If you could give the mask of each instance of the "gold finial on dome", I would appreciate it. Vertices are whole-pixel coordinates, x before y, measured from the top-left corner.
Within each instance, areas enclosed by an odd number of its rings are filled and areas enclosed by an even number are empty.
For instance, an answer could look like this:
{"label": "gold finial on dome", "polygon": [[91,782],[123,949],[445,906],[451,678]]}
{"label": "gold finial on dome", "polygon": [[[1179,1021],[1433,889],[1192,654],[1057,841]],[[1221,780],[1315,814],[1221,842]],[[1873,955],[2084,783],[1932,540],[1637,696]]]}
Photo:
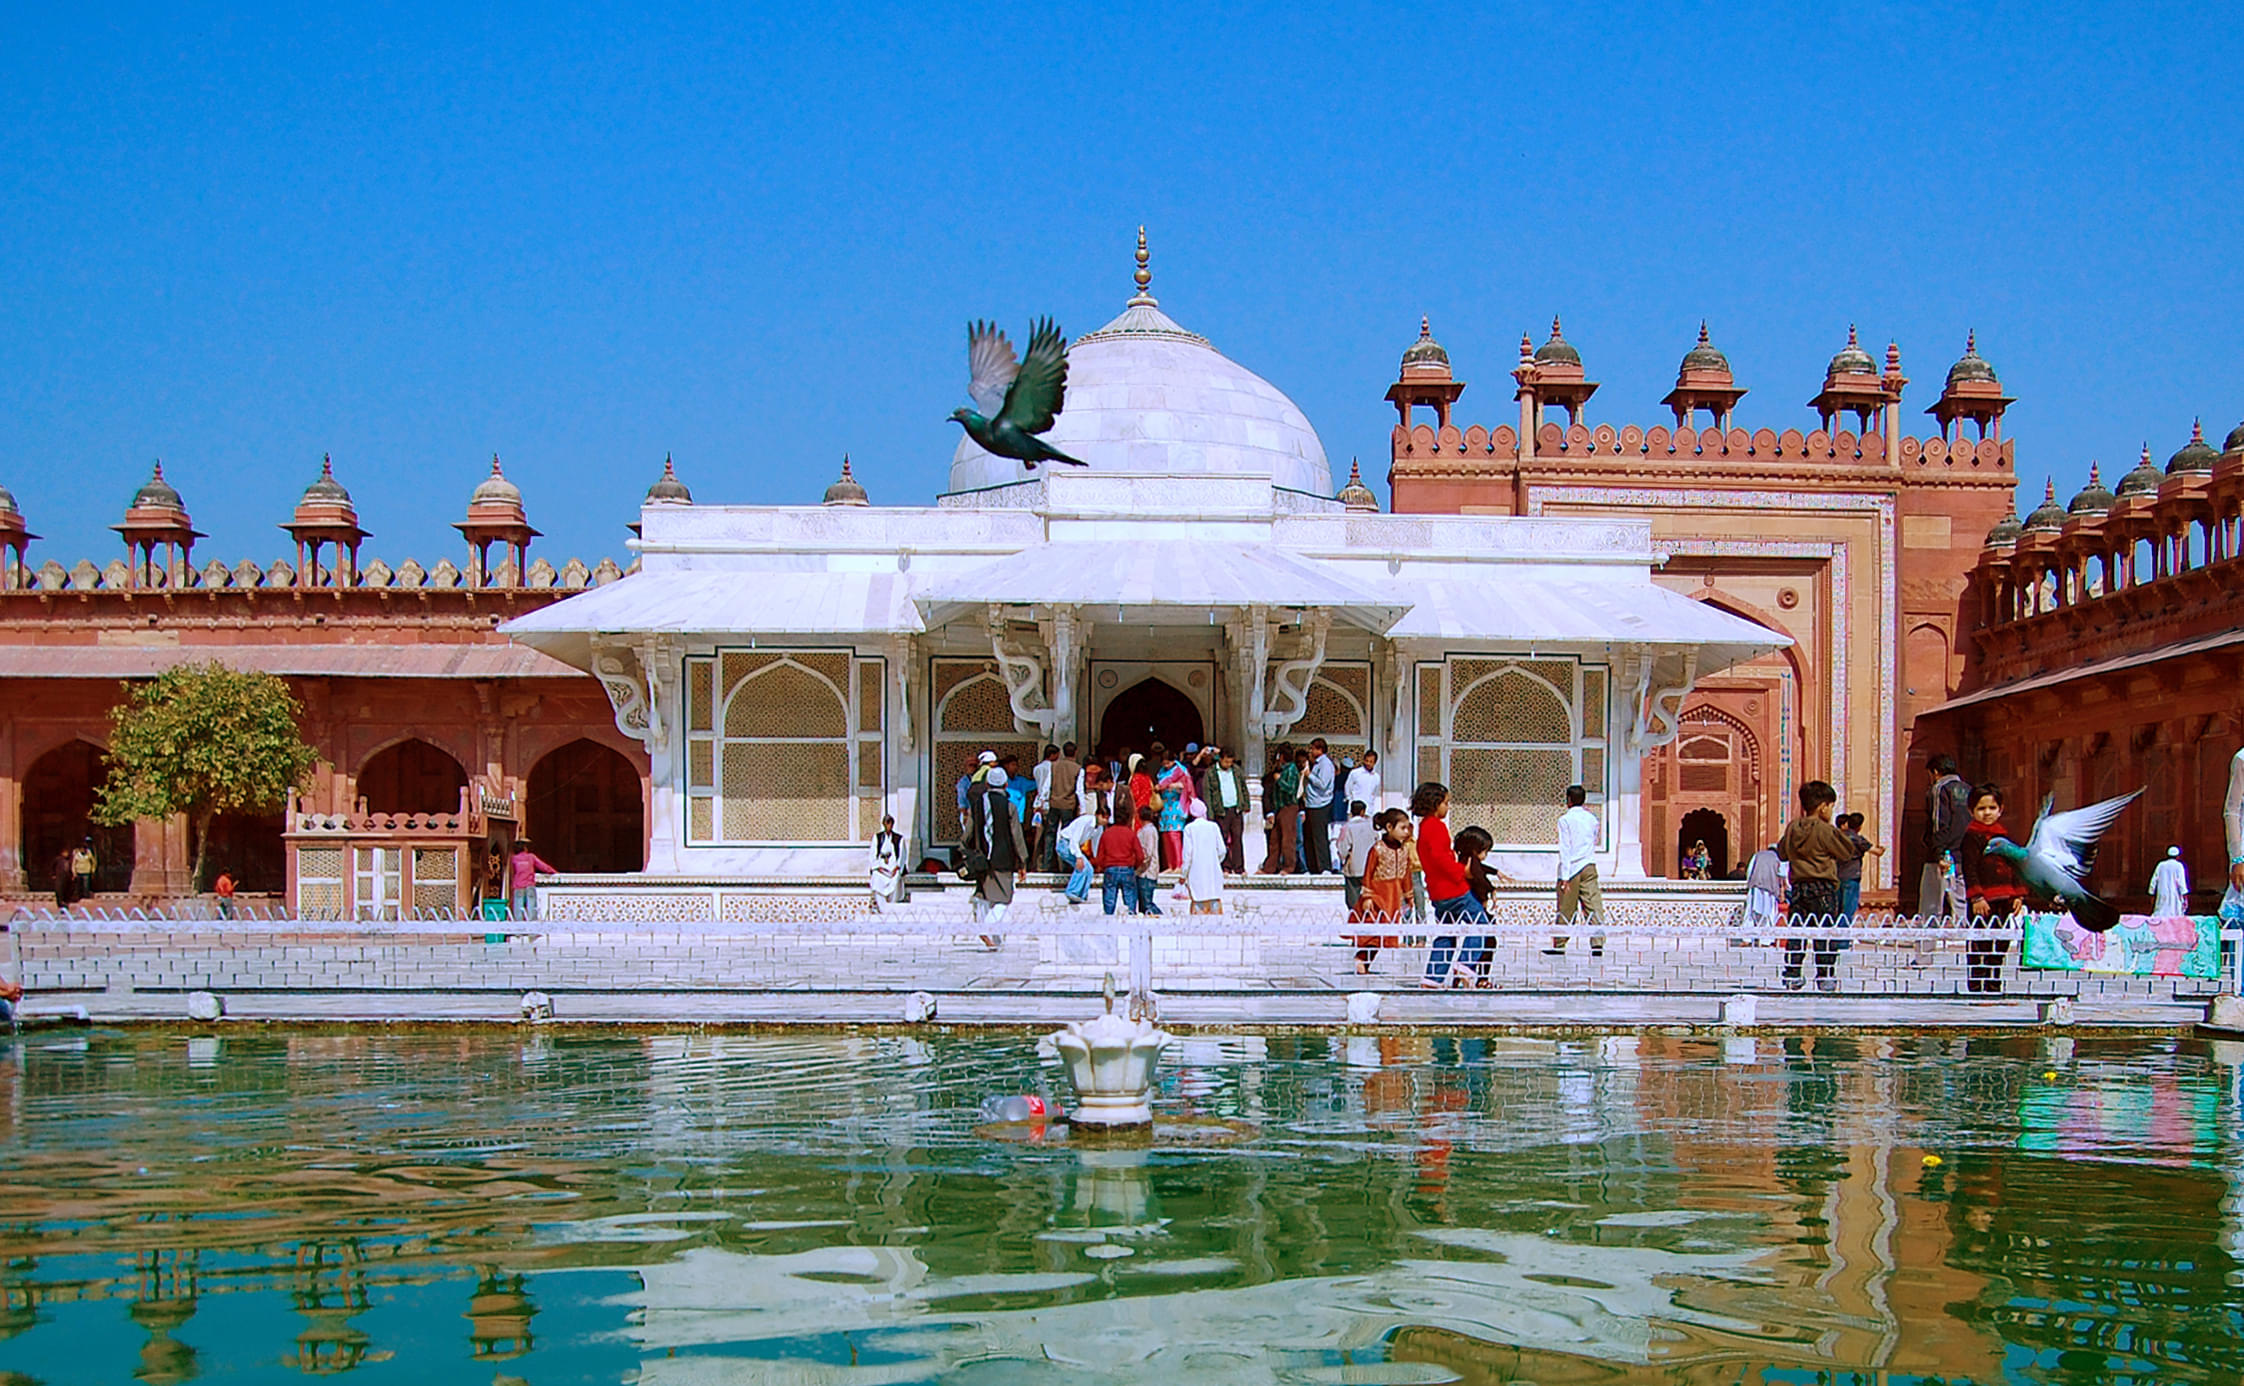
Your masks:
{"label": "gold finial on dome", "polygon": [[1135,253],[1136,268],[1134,274],[1136,293],[1129,301],[1129,306],[1156,306],[1157,302],[1150,293],[1150,283],[1149,254],[1146,228],[1142,224],[1138,229],[1137,243]]}

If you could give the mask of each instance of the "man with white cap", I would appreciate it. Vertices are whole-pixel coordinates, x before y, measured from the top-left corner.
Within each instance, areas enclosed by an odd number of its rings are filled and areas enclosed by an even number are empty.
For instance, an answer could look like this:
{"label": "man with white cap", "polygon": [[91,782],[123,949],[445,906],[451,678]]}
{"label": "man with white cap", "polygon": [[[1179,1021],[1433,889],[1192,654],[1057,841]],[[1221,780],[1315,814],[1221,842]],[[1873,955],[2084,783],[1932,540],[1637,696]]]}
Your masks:
{"label": "man with white cap", "polygon": [[2155,868],[2150,881],[2150,890],[2154,897],[2152,916],[2158,918],[2186,917],[2189,886],[2187,871],[2180,858],[2180,846],[2168,847],[2166,857]]}
{"label": "man with white cap", "polygon": [[959,825],[962,835],[969,831],[970,824],[970,800],[977,786],[981,784],[989,770],[997,764],[997,756],[994,751],[984,750],[978,753],[974,768],[958,780],[955,794]]}
{"label": "man with white cap", "polygon": [[[1008,791],[1009,776],[1000,766],[991,765],[969,797],[968,845],[978,850],[986,864],[974,891],[973,908],[978,924],[992,929],[1000,922],[1013,899],[1016,884],[1025,877],[1029,864],[1028,849],[1013,797]],[[985,946],[995,950],[1003,939],[992,932],[981,935]]]}

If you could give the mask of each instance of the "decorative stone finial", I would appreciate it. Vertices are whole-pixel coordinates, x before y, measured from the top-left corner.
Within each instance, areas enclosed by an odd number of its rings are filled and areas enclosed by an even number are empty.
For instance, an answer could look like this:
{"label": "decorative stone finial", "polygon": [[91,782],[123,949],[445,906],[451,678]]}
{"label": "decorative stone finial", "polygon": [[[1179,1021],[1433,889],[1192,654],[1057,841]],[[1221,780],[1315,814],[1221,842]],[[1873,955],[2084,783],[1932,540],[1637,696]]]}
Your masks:
{"label": "decorative stone finial", "polygon": [[2202,427],[2202,421],[2201,416],[2193,420],[2193,428],[2190,443],[2202,445],[2205,443]]}
{"label": "decorative stone finial", "polygon": [[1136,293],[1129,302],[1129,306],[1157,306],[1157,301],[1150,293],[1151,276],[1149,266],[1149,253],[1146,229],[1143,225],[1139,227],[1135,254],[1136,268],[1134,274]]}
{"label": "decorative stone finial", "polygon": [[1532,356],[1533,350],[1530,333],[1523,332],[1520,347],[1520,356],[1523,362],[1529,360]]}
{"label": "decorative stone finial", "polygon": [[666,452],[662,473],[646,493],[645,502],[653,503],[692,504],[691,492],[676,475],[671,455]]}
{"label": "decorative stone finial", "polygon": [[1379,506],[1378,498],[1364,482],[1361,476],[1359,459],[1352,457],[1350,473],[1346,482],[1336,496],[1347,511],[1354,513],[1377,513]]}
{"label": "decorative stone finial", "polygon": [[1858,348],[1859,345],[1856,325],[1850,322],[1847,346],[1851,348]]}
{"label": "decorative stone finial", "polygon": [[492,459],[491,474],[494,477],[499,477],[503,475],[501,468],[500,458],[498,453],[494,452]]}
{"label": "decorative stone finial", "polygon": [[850,456],[845,454],[838,479],[826,489],[822,503],[829,506],[869,506],[869,494],[854,478]]}
{"label": "decorative stone finial", "polygon": [[1710,345],[1708,322],[1703,317],[1699,329],[1697,344],[1702,348]]}
{"label": "decorative stone finial", "polygon": [[1900,373],[1900,355],[1897,342],[1890,340],[1886,353],[1886,366],[1889,373]]}
{"label": "decorative stone finial", "polygon": [[333,481],[331,453],[323,452],[321,480]]}
{"label": "decorative stone finial", "polygon": [[1551,331],[1552,337],[1558,337],[1562,335],[1561,330],[1560,315],[1554,314],[1553,322]]}
{"label": "decorative stone finial", "polygon": [[2100,467],[2098,462],[2092,460],[2089,479],[2089,487],[2092,489],[2100,486]]}
{"label": "decorative stone finial", "polygon": [[1967,355],[1976,355],[1975,334],[1975,329],[1967,329]]}

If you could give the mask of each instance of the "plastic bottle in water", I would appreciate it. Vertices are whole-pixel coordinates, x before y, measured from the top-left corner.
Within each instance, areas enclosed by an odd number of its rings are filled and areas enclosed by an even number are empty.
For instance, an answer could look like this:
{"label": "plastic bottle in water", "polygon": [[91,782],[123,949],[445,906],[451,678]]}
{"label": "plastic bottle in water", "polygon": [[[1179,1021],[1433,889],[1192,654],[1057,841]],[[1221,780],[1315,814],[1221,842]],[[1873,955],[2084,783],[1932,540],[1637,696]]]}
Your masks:
{"label": "plastic bottle in water", "polygon": [[979,1113],[985,1122],[1018,1123],[1044,1121],[1048,1115],[1047,1103],[1040,1095],[1020,1095],[994,1096],[983,1100]]}

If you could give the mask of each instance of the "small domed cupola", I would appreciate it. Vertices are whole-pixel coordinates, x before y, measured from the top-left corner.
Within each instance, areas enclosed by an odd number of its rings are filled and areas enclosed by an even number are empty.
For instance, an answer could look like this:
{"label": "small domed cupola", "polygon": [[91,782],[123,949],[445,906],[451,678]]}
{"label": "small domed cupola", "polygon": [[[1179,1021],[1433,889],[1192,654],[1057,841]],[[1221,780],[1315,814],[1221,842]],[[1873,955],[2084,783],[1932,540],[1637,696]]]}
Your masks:
{"label": "small domed cupola", "polygon": [[869,505],[868,493],[854,477],[850,457],[845,454],[838,479],[826,489],[821,503],[827,506],[844,506],[863,507]]}
{"label": "small domed cupola", "polygon": [[40,537],[29,532],[24,518],[13,495],[4,487],[0,487],[0,588],[16,589],[30,586],[29,573],[24,554],[29,542]]}
{"label": "small domed cupola", "polygon": [[2004,516],[1990,529],[1985,538],[1984,547],[1991,549],[2007,548],[2014,545],[2024,532],[2014,500],[2007,508]]}
{"label": "small domed cupola", "polygon": [[476,587],[491,585],[499,576],[488,565],[489,549],[494,543],[504,546],[511,559],[512,584],[518,585],[523,581],[527,546],[540,533],[529,525],[520,489],[504,476],[498,454],[493,454],[490,473],[473,490],[464,520],[454,524],[470,544],[469,586]]}
{"label": "small domed cupola", "polygon": [[2155,497],[2163,480],[2164,474],[2152,460],[2148,442],[2143,445],[2138,465],[2123,477],[2117,489],[2117,499],[2124,500],[2139,496]]}
{"label": "small domed cupola", "polygon": [[298,523],[356,523],[355,507],[347,490],[333,475],[331,454],[323,454],[321,473],[304,491],[295,509],[294,520]]}
{"label": "small domed cupola", "polygon": [[1967,348],[1965,354],[1954,363],[1947,374],[1946,383],[1951,386],[1969,382],[1999,383],[1995,371],[1989,363],[1976,353],[1975,330],[1967,332]]}
{"label": "small domed cupola", "polygon": [[1378,513],[1380,506],[1377,496],[1362,480],[1359,461],[1352,457],[1350,473],[1346,483],[1336,495],[1347,511],[1354,513]]}
{"label": "small domed cupola", "polygon": [[2044,501],[2025,518],[2024,527],[2026,532],[2054,533],[2062,528],[2068,517],[2068,510],[2057,501],[2054,490],[2054,482],[2052,477],[2046,484]]}
{"label": "small domed cupola", "polygon": [[358,524],[354,505],[346,488],[334,477],[331,454],[323,454],[321,473],[304,491],[289,522],[281,526],[296,542],[298,550],[296,564],[297,586],[321,586],[324,580],[320,565],[320,551],[329,543],[335,546],[333,578],[336,585],[351,586],[355,581],[358,548],[368,535]]}
{"label": "small domed cupola", "polygon": [[1826,377],[1857,376],[1874,376],[1878,374],[1877,364],[1867,351],[1860,346],[1856,326],[1850,323],[1846,345],[1829,361]]}
{"label": "small domed cupola", "polygon": [[1850,323],[1846,344],[1829,362],[1823,388],[1808,404],[1818,415],[1826,434],[1833,432],[1840,414],[1854,414],[1859,433],[1870,433],[1881,409],[1898,401],[1900,377],[1897,347],[1890,349],[1888,375],[1883,377],[1874,358],[1860,345],[1856,327]]}
{"label": "small domed cupola", "polygon": [[[205,535],[193,529],[179,492],[165,480],[160,459],[154,465],[151,479],[137,491],[120,524],[112,527],[124,537],[131,559],[133,586],[179,586],[187,579],[193,541]],[[161,549],[167,557],[162,569],[157,567],[156,554]]]}
{"label": "small domed cupola", "polygon": [[2072,498],[2067,508],[2068,516],[2098,516],[2110,511],[2116,500],[2114,493],[2101,483],[2099,466],[2092,461],[2088,484]]}
{"label": "small domed cupola", "polygon": [[1463,383],[1455,381],[1448,352],[1431,336],[1429,318],[1422,315],[1419,338],[1402,353],[1398,381],[1387,390],[1386,399],[1397,406],[1400,425],[1407,430],[1412,424],[1412,411],[1419,406],[1434,410],[1437,430],[1449,427],[1452,406],[1464,389]]}
{"label": "small domed cupola", "polygon": [[672,457],[666,453],[662,474],[649,488],[645,496],[645,504],[652,505],[659,504],[692,505],[691,491],[675,474]]}
{"label": "small domed cupola", "polygon": [[1554,315],[1550,337],[1542,346],[1529,352],[1530,337],[1523,333],[1520,363],[1513,373],[1520,386],[1517,397],[1523,401],[1523,456],[1534,456],[1534,435],[1545,424],[1544,409],[1554,405],[1566,411],[1568,429],[1583,422],[1585,406],[1598,388],[1598,383],[1587,380],[1581,356],[1574,346],[1564,339],[1559,318]]}
{"label": "small domed cupola", "polygon": [[1696,344],[1684,355],[1679,366],[1676,385],[1662,401],[1673,411],[1678,429],[1688,425],[1702,409],[1711,415],[1713,427],[1726,433],[1731,427],[1735,405],[1747,391],[1736,386],[1728,357],[1711,343],[1707,322],[1702,319]]}
{"label": "small domed cupola", "polygon": [[2240,422],[2226,437],[2223,447],[2224,453],[2231,453],[2244,452],[2244,422]]}
{"label": "small domed cupola", "polygon": [[1533,361],[1542,366],[1565,365],[1582,368],[1583,361],[1577,349],[1563,338],[1559,316],[1554,316],[1550,338],[1533,352]]}
{"label": "small domed cupola", "polygon": [[1683,356],[1679,369],[1679,374],[1697,371],[1716,373],[1726,377],[1731,374],[1731,367],[1725,354],[1711,344],[1707,321],[1702,320],[1696,345]]}
{"label": "small domed cupola", "polygon": [[2193,423],[2193,431],[2189,442],[2171,456],[2165,470],[2168,476],[2191,474],[2210,474],[2219,456],[2203,437],[2201,419]]}
{"label": "small domed cupola", "polygon": [[2000,419],[2014,398],[2006,396],[1992,366],[1977,354],[1975,330],[1967,332],[1966,353],[1949,369],[1940,399],[1926,410],[1939,421],[1944,440],[1952,444],[1960,440],[1960,422],[1968,420],[1974,423],[1980,439],[2001,440]]}
{"label": "small domed cupola", "polygon": [[1430,317],[1422,316],[1420,334],[1417,340],[1404,351],[1401,360],[1401,375],[1405,380],[1426,378],[1449,379],[1451,372],[1451,362],[1448,353],[1430,334]]}

